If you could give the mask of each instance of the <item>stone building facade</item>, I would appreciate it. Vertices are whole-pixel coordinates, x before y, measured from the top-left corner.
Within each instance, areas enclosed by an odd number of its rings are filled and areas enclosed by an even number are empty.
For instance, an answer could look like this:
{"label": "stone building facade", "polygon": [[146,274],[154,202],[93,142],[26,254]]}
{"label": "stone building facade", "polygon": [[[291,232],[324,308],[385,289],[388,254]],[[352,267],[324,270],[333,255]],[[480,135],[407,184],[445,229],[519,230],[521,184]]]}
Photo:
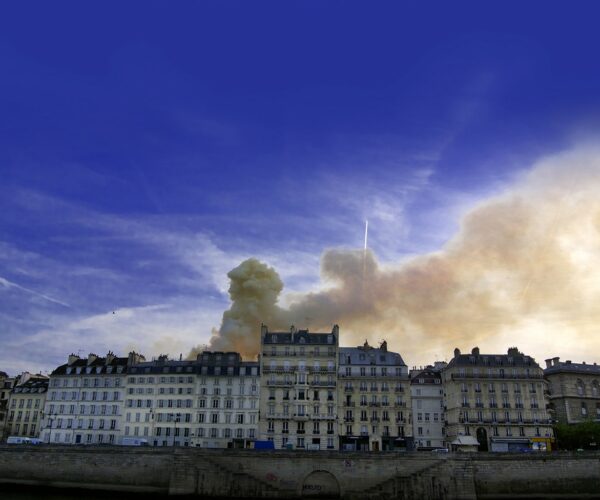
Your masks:
{"label": "stone building facade", "polygon": [[276,448],[318,449],[337,449],[338,444],[337,413],[337,379],[339,328],[336,324],[330,333],[311,333],[307,330],[297,330],[293,327],[287,332],[270,332],[264,324],[261,328],[260,383],[260,439],[273,441]]}
{"label": "stone building facade", "polygon": [[388,451],[412,448],[412,431],[410,423],[410,389],[408,369],[400,354],[388,351],[385,340],[378,349],[371,346],[365,341],[364,346],[339,348],[338,388],[339,446],[340,450]]}
{"label": "stone building facade", "polygon": [[507,354],[480,354],[478,347],[473,349],[470,354],[461,354],[460,350],[455,349],[454,357],[442,373],[446,419],[446,439],[448,445],[460,435],[469,435],[477,438],[480,451],[510,451],[531,447],[541,449],[549,449],[553,441],[551,422],[546,408],[547,402],[545,391],[546,386],[542,369],[533,358],[522,353],[516,348],[509,348]]}
{"label": "stone building facade", "polygon": [[9,376],[6,372],[0,371],[0,444],[5,441],[7,436],[5,432],[8,416],[8,401],[10,396],[10,392],[15,382],[14,378]]}
{"label": "stone building facade", "polygon": [[6,436],[39,437],[41,421],[48,388],[49,377],[40,374],[34,375],[26,372],[20,376],[18,382],[11,390],[8,405],[8,416],[5,430]]}
{"label": "stone building facade", "polygon": [[140,363],[130,368],[127,379],[125,410],[124,437],[144,440],[151,446],[193,446],[213,448],[247,447],[250,441],[256,439],[258,429],[259,395],[259,371],[257,362],[242,362],[240,354],[232,352],[210,352],[204,351],[194,361],[170,360],[164,355],[154,361]]}
{"label": "stone building facade", "polygon": [[546,360],[544,375],[548,383],[549,407],[553,420],[559,423],[575,424],[590,420],[600,421],[600,367],[596,363],[590,364],[584,363],[573,363],[569,360],[561,363],[559,357]]}
{"label": "stone building facade", "polygon": [[412,408],[412,422],[415,447],[422,450],[432,449],[444,447],[445,441],[444,416],[444,401],[441,372],[446,367],[446,362],[438,362],[424,368],[410,370],[410,384]]}
{"label": "stone building facade", "polygon": [[110,351],[105,358],[92,354],[85,358],[70,354],[67,363],[58,367],[51,373],[44,412],[42,438],[46,442],[66,444],[120,444],[124,428],[124,400],[127,373],[131,366],[145,360],[143,356],[134,352],[129,353],[129,357],[117,357]]}

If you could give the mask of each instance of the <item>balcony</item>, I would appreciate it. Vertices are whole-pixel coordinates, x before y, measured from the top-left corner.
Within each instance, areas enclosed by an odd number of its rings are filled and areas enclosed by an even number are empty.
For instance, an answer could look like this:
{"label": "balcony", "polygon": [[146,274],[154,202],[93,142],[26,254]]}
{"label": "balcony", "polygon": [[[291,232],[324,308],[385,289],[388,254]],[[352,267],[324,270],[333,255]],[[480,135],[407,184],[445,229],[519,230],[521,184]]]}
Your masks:
{"label": "balcony", "polygon": [[355,402],[345,402],[344,406],[349,407],[355,407]]}
{"label": "balcony", "polygon": [[334,387],[336,386],[336,382],[334,381],[312,381],[308,384],[312,386],[327,387]]}
{"label": "balcony", "polygon": [[352,392],[354,391],[354,387],[352,386],[345,386],[344,389],[345,392]]}
{"label": "balcony", "polygon": [[352,417],[345,417],[343,422],[352,423],[354,422],[354,418]]}
{"label": "balcony", "polygon": [[286,386],[290,387],[295,384],[290,380],[268,380],[267,382],[267,386]]}

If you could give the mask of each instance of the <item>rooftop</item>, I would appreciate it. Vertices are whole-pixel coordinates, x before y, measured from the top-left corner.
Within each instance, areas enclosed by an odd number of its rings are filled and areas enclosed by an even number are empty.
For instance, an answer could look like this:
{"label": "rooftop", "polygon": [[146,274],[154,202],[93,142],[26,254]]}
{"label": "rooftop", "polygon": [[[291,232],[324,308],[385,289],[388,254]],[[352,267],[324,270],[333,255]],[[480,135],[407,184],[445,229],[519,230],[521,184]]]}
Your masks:
{"label": "rooftop", "polygon": [[509,348],[506,354],[480,354],[479,347],[474,347],[470,354],[462,354],[457,347],[454,352],[454,358],[451,359],[447,367],[449,369],[458,366],[500,367],[527,367],[540,368],[538,364],[533,357],[523,354],[515,347]]}

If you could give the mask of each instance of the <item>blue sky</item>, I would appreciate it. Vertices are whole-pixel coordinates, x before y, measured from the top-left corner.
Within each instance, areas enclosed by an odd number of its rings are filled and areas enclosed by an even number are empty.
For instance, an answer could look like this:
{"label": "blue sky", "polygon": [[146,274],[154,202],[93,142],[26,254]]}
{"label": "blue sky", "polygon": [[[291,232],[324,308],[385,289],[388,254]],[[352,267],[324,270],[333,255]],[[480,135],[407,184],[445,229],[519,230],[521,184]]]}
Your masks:
{"label": "blue sky", "polygon": [[318,259],[326,248],[361,248],[365,219],[369,219],[369,245],[382,262],[396,262],[439,249],[457,232],[463,215],[483,200],[507,189],[541,156],[559,152],[596,133],[600,107],[597,20],[594,3],[482,2],[305,2],[36,2],[4,4],[0,14],[0,370],[49,370],[73,352],[140,350],[148,355],[185,353],[193,345],[206,342],[229,304],[226,272],[253,255],[277,268],[289,292],[304,292],[321,288]]}

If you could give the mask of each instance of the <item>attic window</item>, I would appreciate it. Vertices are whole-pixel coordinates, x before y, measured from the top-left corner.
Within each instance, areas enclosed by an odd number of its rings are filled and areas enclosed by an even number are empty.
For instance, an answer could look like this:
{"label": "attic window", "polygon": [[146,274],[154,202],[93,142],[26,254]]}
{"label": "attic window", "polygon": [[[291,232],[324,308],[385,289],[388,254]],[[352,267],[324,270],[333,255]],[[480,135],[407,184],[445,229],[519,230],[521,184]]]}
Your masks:
{"label": "attic window", "polygon": [[66,372],[68,374],[70,374],[72,370],[71,367],[67,367]]}
{"label": "attic window", "polygon": [[277,340],[277,335],[273,335],[272,338],[272,342],[276,343],[278,339]]}
{"label": "attic window", "polygon": [[333,343],[333,337],[332,335],[328,335],[327,337],[327,341],[329,344]]}
{"label": "attic window", "polygon": [[306,338],[302,337],[299,339],[299,343],[303,344],[305,343],[305,339]]}

